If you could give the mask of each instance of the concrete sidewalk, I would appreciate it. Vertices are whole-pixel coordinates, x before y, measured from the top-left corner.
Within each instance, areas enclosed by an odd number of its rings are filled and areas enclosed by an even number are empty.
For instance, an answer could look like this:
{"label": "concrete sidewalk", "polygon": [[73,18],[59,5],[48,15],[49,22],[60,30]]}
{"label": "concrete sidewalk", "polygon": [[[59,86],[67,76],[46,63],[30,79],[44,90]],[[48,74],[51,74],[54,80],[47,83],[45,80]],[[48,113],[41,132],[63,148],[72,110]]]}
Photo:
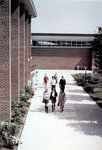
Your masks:
{"label": "concrete sidewalk", "polygon": [[[19,145],[18,150],[102,150],[102,109],[98,107],[94,101],[89,97],[87,93],[86,94],[82,88],[83,87],[78,86],[70,74],[75,73],[79,71],[61,70],[38,70],[39,78],[39,85],[37,90],[36,90],[34,98],[33,97],[32,102],[27,118],[21,138],[21,139],[23,143]],[[65,91],[67,96],[67,100],[65,106],[64,112],[60,114],[59,108],[60,107],[56,106],[56,110],[52,114],[51,109],[51,102],[49,105],[49,112],[47,115],[44,111],[44,105],[42,102],[42,95],[44,90],[44,86],[42,85],[43,81],[43,77],[46,72],[51,80],[51,76],[55,74],[57,71],[59,80],[61,76],[64,75],[67,82],[66,88]],[[57,84],[57,92],[59,92],[59,88]]]}

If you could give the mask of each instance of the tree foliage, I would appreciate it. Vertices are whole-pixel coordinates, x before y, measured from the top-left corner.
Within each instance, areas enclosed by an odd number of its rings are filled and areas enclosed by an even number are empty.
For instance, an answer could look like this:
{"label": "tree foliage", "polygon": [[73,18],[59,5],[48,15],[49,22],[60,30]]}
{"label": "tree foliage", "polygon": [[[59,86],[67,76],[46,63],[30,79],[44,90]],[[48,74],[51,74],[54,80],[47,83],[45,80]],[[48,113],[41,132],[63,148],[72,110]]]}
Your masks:
{"label": "tree foliage", "polygon": [[98,65],[99,69],[102,70],[102,27],[98,27],[98,32],[99,33],[95,34],[95,37],[93,43],[93,47],[92,50],[93,48],[93,53],[96,65]]}

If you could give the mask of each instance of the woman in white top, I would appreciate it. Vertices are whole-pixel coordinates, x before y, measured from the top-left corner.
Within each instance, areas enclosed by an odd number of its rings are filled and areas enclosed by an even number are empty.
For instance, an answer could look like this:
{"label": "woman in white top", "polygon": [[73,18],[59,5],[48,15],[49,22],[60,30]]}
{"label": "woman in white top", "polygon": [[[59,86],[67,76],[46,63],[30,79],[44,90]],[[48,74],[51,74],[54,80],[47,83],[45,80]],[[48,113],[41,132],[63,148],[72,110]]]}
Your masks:
{"label": "woman in white top", "polygon": [[56,87],[56,79],[55,81],[54,76],[52,76],[52,79],[50,83],[51,85],[51,90],[54,90],[52,89]]}
{"label": "woman in white top", "polygon": [[49,93],[47,88],[43,93],[43,100],[45,104],[45,112],[48,113],[48,109],[49,97]]}

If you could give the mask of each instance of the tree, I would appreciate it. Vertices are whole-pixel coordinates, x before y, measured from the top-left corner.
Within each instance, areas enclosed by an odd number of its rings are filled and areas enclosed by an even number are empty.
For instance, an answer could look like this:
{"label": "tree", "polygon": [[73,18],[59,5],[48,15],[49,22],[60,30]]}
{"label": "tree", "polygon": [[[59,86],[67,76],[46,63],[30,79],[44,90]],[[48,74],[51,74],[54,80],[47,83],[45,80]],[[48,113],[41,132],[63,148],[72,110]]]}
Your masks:
{"label": "tree", "polygon": [[99,70],[102,70],[102,27],[98,27],[98,32],[99,33],[95,34],[95,37],[93,43],[93,47],[92,48],[93,54],[95,61],[96,65],[98,65]]}

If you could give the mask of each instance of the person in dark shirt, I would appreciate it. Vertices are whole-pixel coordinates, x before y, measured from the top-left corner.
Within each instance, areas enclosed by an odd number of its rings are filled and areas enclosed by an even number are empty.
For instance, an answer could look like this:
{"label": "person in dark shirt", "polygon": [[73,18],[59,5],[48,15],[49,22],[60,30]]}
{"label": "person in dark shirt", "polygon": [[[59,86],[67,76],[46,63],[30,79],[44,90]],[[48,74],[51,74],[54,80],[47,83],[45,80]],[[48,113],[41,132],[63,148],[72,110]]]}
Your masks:
{"label": "person in dark shirt", "polygon": [[62,89],[64,91],[66,83],[66,79],[65,81],[64,76],[62,76],[62,78],[60,80],[59,85],[60,89]]}
{"label": "person in dark shirt", "polygon": [[51,93],[50,92],[50,97],[52,105],[52,113],[55,109],[56,98],[58,94],[57,93],[55,87],[53,87]]}

